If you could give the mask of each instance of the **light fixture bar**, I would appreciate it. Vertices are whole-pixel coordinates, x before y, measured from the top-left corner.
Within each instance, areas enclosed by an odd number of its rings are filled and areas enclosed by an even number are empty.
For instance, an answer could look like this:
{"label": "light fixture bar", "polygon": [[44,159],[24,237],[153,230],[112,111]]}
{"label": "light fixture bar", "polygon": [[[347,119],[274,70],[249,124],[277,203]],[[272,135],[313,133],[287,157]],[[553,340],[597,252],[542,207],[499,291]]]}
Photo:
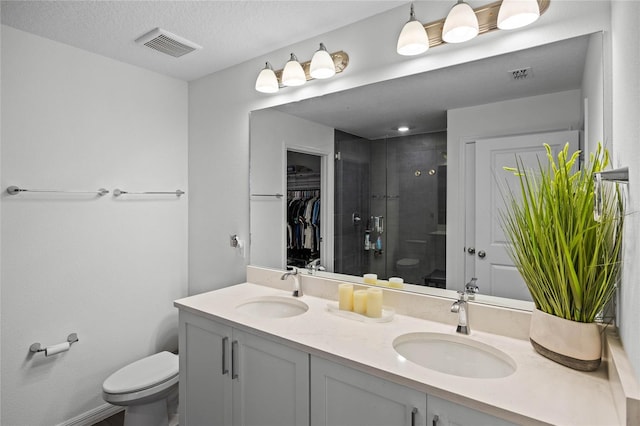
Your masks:
{"label": "light fixture bar", "polygon": [[[338,51],[330,54],[335,66],[335,73],[341,73],[348,65],[349,61],[349,57],[347,53],[343,51]],[[315,79],[310,75],[310,68],[311,60],[304,62],[300,63],[305,73],[306,79],[307,81]],[[282,75],[283,69],[275,71],[276,76],[281,87],[282,87]]]}
{"label": "light fixture bar", "polygon": [[[498,14],[502,1],[497,1],[475,9],[474,9],[479,25],[479,31],[478,35],[493,31],[498,29],[497,24],[497,20]],[[446,17],[439,20],[424,24],[424,27],[427,32],[430,47],[435,47],[445,43],[442,39],[442,31]],[[551,0],[537,0],[541,15],[545,13],[549,6]]]}

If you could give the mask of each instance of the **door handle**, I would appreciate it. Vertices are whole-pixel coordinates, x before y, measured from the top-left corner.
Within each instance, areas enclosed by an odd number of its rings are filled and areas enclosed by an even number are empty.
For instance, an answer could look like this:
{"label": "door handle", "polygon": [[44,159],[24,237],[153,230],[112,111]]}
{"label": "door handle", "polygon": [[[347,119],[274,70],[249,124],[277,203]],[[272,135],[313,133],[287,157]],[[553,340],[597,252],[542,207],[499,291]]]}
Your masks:
{"label": "door handle", "polygon": [[432,426],[437,426],[439,422],[439,417],[438,415],[434,415],[433,419],[432,420]]}
{"label": "door handle", "polygon": [[232,379],[236,379],[239,377],[238,370],[238,362],[239,364],[238,358],[239,354],[238,347],[238,341],[234,340],[231,345],[232,354],[231,355],[232,359],[231,374]]}
{"label": "door handle", "polygon": [[416,426],[416,416],[418,412],[418,409],[415,407],[414,407],[411,412],[411,426]]}
{"label": "door handle", "polygon": [[482,259],[486,257],[486,252],[482,250],[480,250],[477,255]]}
{"label": "door handle", "polygon": [[222,375],[225,375],[229,373],[228,365],[227,360],[227,349],[229,337],[223,337],[222,340]]}
{"label": "door handle", "polygon": [[472,255],[475,254],[475,248],[471,247],[470,246],[467,250],[468,253]]}

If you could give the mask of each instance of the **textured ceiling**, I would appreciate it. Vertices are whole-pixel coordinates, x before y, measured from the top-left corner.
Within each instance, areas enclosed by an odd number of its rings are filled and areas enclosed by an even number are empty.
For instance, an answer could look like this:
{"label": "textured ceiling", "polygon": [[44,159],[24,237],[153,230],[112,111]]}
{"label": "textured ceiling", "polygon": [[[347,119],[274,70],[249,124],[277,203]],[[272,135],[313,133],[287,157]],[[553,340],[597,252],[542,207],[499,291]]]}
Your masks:
{"label": "textured ceiling", "polygon": [[[333,30],[407,3],[406,1],[266,1],[255,0],[215,1],[26,1],[2,1],[0,7],[2,24],[102,55],[184,80],[189,81],[287,46]],[[134,40],[157,26],[200,45],[204,48],[177,59],[136,44]]]}
{"label": "textured ceiling", "polygon": [[[280,111],[335,128],[369,139],[398,136],[397,126],[408,125],[414,134],[445,130],[447,126],[447,110],[581,88],[587,51],[590,36],[584,36],[442,69],[386,81],[276,107]],[[531,67],[530,78],[514,81],[509,70]]]}

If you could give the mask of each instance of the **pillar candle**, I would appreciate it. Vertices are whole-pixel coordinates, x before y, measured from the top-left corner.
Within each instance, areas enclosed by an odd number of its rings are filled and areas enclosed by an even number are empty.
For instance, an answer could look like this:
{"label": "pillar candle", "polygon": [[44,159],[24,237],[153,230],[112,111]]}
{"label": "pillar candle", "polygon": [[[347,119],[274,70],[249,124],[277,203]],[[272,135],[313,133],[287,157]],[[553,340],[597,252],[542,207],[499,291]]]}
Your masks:
{"label": "pillar candle", "polygon": [[380,318],[382,315],[382,304],[383,294],[382,289],[378,288],[370,288],[366,290],[366,316],[374,318]]}
{"label": "pillar candle", "polygon": [[344,284],[339,284],[339,310],[352,311],[353,309],[353,284],[342,283]]}
{"label": "pillar candle", "polygon": [[353,292],[353,302],[354,312],[360,314],[365,315],[367,311],[367,290],[357,290]]}
{"label": "pillar candle", "polygon": [[364,274],[363,278],[363,282],[366,284],[370,284],[375,285],[377,284],[377,274]]}
{"label": "pillar candle", "polygon": [[390,278],[389,279],[389,287],[394,288],[403,288],[403,279],[398,277],[392,277]]}

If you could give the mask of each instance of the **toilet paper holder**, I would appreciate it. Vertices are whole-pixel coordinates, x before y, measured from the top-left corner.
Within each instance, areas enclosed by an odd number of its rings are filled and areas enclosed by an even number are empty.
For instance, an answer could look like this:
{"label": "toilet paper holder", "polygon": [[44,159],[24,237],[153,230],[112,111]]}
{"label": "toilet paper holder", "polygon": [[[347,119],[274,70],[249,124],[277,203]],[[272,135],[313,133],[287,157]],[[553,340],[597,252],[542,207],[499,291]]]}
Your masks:
{"label": "toilet paper holder", "polygon": [[[39,343],[34,343],[29,347],[30,352],[36,353],[41,352],[45,352],[46,357],[53,354],[68,350],[71,345],[79,340],[76,333],[72,333],[68,335],[68,336],[66,341],[60,344],[54,345],[48,347],[44,347]],[[62,348],[58,349],[58,348],[66,345],[66,348]]]}

